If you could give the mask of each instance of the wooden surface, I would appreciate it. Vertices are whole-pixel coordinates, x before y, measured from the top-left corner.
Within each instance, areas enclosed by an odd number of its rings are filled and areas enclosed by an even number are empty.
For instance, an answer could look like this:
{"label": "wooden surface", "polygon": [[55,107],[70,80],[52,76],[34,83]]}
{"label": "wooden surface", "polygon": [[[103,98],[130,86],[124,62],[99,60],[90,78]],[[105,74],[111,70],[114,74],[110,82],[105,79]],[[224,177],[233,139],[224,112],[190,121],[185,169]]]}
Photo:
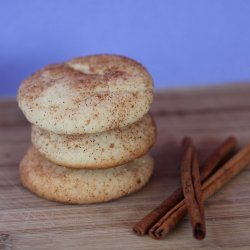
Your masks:
{"label": "wooden surface", "polygon": [[187,134],[193,137],[199,151],[201,161],[225,138],[229,135],[235,135],[239,140],[241,145],[250,142],[250,84],[241,85],[237,84],[203,89],[173,90],[156,94],[155,101],[152,110],[158,126],[158,141],[152,151],[156,164],[155,173],[149,184],[142,190],[134,194],[116,201],[97,205],[65,205],[44,200],[35,196],[21,186],[18,174],[18,164],[25,151],[30,143],[30,126],[25,120],[14,101],[0,101],[0,249],[143,249],[232,249],[250,249],[250,167],[241,173],[206,203],[205,209],[207,229],[207,238],[201,242],[192,238],[191,225],[186,217],[165,240],[157,241],[147,237],[138,237],[132,233],[131,228],[136,221],[144,216],[177,187],[179,178],[180,139]]}

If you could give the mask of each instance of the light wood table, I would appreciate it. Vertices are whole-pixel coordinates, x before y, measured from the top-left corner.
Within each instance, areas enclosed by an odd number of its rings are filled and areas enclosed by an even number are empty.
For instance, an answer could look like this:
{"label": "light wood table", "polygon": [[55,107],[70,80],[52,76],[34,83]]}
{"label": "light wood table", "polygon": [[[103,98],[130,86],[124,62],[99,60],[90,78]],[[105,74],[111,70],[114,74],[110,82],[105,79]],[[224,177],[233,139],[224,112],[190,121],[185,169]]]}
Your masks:
{"label": "light wood table", "polygon": [[0,240],[0,249],[129,249],[222,249],[250,249],[250,167],[242,172],[207,202],[205,208],[207,228],[207,238],[201,242],[192,238],[191,227],[187,216],[165,240],[158,241],[147,237],[139,237],[133,234],[131,228],[136,221],[144,216],[176,188],[179,183],[180,142],[183,136],[188,135],[193,137],[199,151],[201,161],[223,140],[229,135],[233,135],[237,137],[241,145],[250,143],[250,84],[235,84],[208,88],[163,91],[156,93],[155,100],[152,109],[158,128],[158,142],[152,150],[156,165],[154,175],[148,185],[140,191],[134,194],[116,201],[95,205],[65,205],[45,200],[37,197],[21,186],[18,173],[18,164],[30,143],[30,127],[19,110],[15,101],[7,100],[0,101]]}

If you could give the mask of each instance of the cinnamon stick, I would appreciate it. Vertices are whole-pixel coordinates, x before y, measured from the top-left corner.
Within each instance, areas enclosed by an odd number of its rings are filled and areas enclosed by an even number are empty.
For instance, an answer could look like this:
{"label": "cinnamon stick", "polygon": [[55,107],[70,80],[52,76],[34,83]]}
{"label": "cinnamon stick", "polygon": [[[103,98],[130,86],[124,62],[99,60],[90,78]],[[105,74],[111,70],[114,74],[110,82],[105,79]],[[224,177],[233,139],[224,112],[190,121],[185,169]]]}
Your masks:
{"label": "cinnamon stick", "polygon": [[[145,235],[152,226],[163,216],[172,208],[179,202],[183,199],[182,187],[180,187],[177,189],[157,207],[138,222],[134,225],[133,230],[138,236]],[[203,166],[201,173],[201,179],[202,181],[206,179],[231,152],[235,149],[237,142],[234,137],[229,137],[214,151],[212,155],[208,158]]]}
{"label": "cinnamon stick", "polygon": [[[240,172],[244,168],[250,164],[250,145],[247,145],[242,149],[218,170],[202,184],[202,199],[205,200],[207,199],[216,192],[232,178]],[[157,239],[161,239],[167,235],[171,229],[175,227],[177,223],[178,223],[187,212],[187,208],[184,200],[182,200],[162,217],[154,226],[150,229],[149,234],[152,238]]]}
{"label": "cinnamon stick", "polygon": [[193,230],[193,234],[195,238],[200,240],[204,238],[206,233],[205,222],[204,210],[204,206],[202,200],[201,183],[199,167],[198,158],[196,150],[191,144],[190,146],[186,148],[185,154],[184,154],[181,166],[181,180],[184,197],[188,212],[192,225]]}
{"label": "cinnamon stick", "polygon": [[214,170],[220,166],[236,148],[237,142],[236,138],[232,136],[230,136],[214,151],[210,157],[208,157],[204,164],[204,167],[202,168],[201,175],[201,180],[204,181],[212,174]]}

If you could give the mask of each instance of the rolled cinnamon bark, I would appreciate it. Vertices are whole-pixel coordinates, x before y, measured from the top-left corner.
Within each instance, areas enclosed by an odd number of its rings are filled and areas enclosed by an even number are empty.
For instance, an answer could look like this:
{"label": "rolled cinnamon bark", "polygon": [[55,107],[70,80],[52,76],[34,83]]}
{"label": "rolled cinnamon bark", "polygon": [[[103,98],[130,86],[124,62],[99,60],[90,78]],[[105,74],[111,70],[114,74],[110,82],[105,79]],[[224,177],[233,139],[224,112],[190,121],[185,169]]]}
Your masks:
{"label": "rolled cinnamon bark", "polygon": [[206,231],[205,222],[204,209],[204,205],[202,200],[201,183],[199,167],[198,158],[196,150],[193,145],[189,145],[185,150],[181,166],[181,180],[184,197],[188,212],[192,225],[193,230],[193,234],[195,238],[200,240],[205,238]]}
{"label": "rolled cinnamon bark", "polygon": [[[152,226],[163,216],[169,211],[179,202],[183,199],[182,187],[179,187],[167,198],[158,206],[148,214],[142,219],[134,225],[133,230],[138,236],[145,235]],[[203,181],[221,164],[235,148],[237,144],[236,138],[232,137],[228,137],[212,154],[206,161],[203,166],[201,173],[201,180]]]}
{"label": "rolled cinnamon bark", "polygon": [[[250,164],[250,145],[246,145],[245,147],[241,149],[238,153],[227,162],[210,177],[206,180],[204,184],[202,184],[202,199],[205,200],[207,199],[216,192],[232,178],[240,172],[244,168]],[[177,223],[181,220],[186,213],[187,212],[187,208],[184,200],[182,200],[162,217],[149,231],[150,236],[155,239],[161,239],[167,235],[171,229],[175,227]]]}

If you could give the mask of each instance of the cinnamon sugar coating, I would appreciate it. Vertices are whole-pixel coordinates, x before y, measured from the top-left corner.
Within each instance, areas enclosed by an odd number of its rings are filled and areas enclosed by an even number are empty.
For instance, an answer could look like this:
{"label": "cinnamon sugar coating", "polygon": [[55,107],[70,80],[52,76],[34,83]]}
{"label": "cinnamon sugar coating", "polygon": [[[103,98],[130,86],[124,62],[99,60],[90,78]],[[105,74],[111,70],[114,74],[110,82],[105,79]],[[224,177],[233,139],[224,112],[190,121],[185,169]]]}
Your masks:
{"label": "cinnamon sugar coating", "polygon": [[42,157],[38,151],[33,147],[31,147],[26,154],[20,164],[20,176],[23,185],[32,192],[49,200],[57,201],[65,203],[80,204],[103,202],[119,198],[129,194],[138,190],[144,186],[152,175],[153,169],[153,160],[148,154],[127,164],[114,168],[93,170],[85,169],[74,169],[61,166],[54,164]]}
{"label": "cinnamon sugar coating", "polygon": [[49,65],[35,73],[22,82],[18,92],[18,104],[28,120],[40,128],[60,134],[71,134],[96,133],[119,128],[132,124],[142,118],[148,111],[153,99],[153,82],[151,77],[145,68],[137,62],[131,59],[122,56],[110,55],[96,55],[94,56],[82,57],[60,64]]}
{"label": "cinnamon sugar coating", "polygon": [[99,133],[84,134],[78,135],[61,135],[41,129],[36,126],[32,126],[32,143],[43,156],[53,162],[67,167],[80,168],[109,168],[124,164],[145,154],[148,152],[155,142],[156,136],[156,129],[155,124],[152,118],[148,113],[139,121],[126,127]]}

